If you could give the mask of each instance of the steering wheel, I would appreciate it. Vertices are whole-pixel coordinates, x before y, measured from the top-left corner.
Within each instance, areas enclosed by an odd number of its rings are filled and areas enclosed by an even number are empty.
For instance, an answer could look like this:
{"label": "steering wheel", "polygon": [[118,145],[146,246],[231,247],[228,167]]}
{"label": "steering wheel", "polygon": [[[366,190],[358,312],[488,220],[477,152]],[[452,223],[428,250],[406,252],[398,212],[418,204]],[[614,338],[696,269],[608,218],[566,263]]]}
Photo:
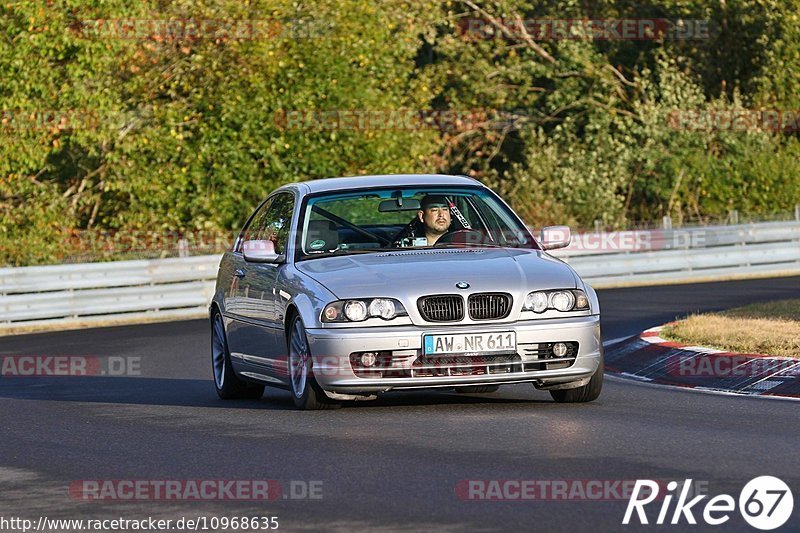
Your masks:
{"label": "steering wheel", "polygon": [[390,244],[397,244],[405,238],[409,237],[415,227],[419,222],[418,218],[414,217],[411,221],[404,226],[394,235],[390,239]]}
{"label": "steering wheel", "polygon": [[484,233],[481,231],[473,229],[462,229],[450,232],[449,232],[441,236],[436,242],[435,246],[446,244],[457,244],[466,246],[472,244],[478,244],[484,242]]}

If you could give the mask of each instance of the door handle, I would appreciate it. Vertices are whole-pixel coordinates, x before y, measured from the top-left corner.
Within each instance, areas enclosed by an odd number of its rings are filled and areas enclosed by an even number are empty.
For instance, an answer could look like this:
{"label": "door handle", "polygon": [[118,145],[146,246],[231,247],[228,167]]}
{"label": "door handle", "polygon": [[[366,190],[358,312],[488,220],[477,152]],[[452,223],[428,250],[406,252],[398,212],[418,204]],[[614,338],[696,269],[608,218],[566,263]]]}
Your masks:
{"label": "door handle", "polygon": [[242,269],[236,269],[234,273],[235,276],[239,278],[244,278],[245,276],[245,271]]}

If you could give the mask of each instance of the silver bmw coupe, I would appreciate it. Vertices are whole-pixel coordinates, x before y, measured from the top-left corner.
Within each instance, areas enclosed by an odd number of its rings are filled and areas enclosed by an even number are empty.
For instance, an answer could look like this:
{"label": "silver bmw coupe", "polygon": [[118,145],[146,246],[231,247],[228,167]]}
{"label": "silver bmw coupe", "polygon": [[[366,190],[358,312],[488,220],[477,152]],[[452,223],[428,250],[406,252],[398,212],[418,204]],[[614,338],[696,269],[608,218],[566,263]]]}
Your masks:
{"label": "silver bmw coupe", "polygon": [[288,389],[299,409],[335,408],[343,401],[370,399],[385,391],[436,388],[468,393],[491,393],[504,384],[527,382],[548,391],[556,402],[589,402],[600,396],[603,380],[603,360],[598,299],[594,290],[568,265],[546,252],[570,244],[569,227],[545,227],[537,240],[510,207],[490,189],[469,177],[437,175],[391,175],[325,179],[287,185],[271,193],[249,218],[233,246],[221,260],[210,313],[213,375],[220,398],[260,398],[266,385]]}

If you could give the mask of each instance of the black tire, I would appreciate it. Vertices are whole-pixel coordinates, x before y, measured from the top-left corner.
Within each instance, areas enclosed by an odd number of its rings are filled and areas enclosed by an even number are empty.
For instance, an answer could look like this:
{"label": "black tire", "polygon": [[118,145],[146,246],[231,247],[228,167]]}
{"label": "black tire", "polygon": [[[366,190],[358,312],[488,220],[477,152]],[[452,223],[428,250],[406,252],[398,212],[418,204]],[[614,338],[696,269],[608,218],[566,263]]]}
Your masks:
{"label": "black tire", "polygon": [[477,385],[475,386],[464,386],[456,387],[455,391],[459,393],[491,393],[495,392],[499,389],[499,385]]}
{"label": "black tire", "polygon": [[240,399],[258,399],[262,397],[265,386],[256,384],[244,382],[237,377],[231,363],[230,354],[221,314],[215,309],[211,321],[212,337],[211,341],[212,363],[212,375],[218,396],[223,400]]}
{"label": "black tire", "polygon": [[296,408],[302,410],[316,410],[335,409],[341,407],[341,404],[330,399],[318,384],[313,374],[313,359],[310,353],[304,326],[300,317],[296,315],[292,318],[288,332],[287,339],[288,366],[290,386],[290,392]]}
{"label": "black tire", "polygon": [[578,388],[562,390],[551,390],[550,393],[554,401],[558,403],[581,403],[590,402],[598,398],[602,390],[604,371],[604,361],[601,359],[600,365],[587,384]]}

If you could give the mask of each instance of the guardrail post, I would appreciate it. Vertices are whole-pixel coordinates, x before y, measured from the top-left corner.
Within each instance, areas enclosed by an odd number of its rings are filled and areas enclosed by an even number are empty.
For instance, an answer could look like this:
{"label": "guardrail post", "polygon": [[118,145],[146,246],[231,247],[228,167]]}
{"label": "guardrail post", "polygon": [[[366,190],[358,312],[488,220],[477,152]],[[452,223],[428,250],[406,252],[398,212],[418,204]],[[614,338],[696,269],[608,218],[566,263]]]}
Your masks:
{"label": "guardrail post", "polygon": [[662,229],[667,230],[673,229],[672,228],[672,221],[671,216],[667,215],[662,217]]}
{"label": "guardrail post", "polygon": [[733,209],[735,210],[730,211],[729,214],[729,223],[732,225],[738,225],[739,221],[739,215],[738,210]]}
{"label": "guardrail post", "polygon": [[795,219],[796,221],[800,221],[800,204],[796,204],[798,205],[795,205]]}
{"label": "guardrail post", "polygon": [[601,220],[597,219],[595,219],[594,222],[594,226],[595,232],[599,234],[601,232],[602,228],[602,224]]}

